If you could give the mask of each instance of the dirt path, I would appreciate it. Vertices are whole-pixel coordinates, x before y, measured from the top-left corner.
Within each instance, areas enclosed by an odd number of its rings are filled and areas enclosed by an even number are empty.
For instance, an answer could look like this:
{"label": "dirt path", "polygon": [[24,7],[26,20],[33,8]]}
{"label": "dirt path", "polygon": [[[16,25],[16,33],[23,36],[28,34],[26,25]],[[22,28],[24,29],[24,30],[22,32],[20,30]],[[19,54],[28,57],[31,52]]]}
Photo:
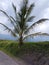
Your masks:
{"label": "dirt path", "polygon": [[0,65],[27,65],[22,63],[24,62],[22,62],[17,60],[17,61],[14,60],[4,53],[5,52],[0,51]]}

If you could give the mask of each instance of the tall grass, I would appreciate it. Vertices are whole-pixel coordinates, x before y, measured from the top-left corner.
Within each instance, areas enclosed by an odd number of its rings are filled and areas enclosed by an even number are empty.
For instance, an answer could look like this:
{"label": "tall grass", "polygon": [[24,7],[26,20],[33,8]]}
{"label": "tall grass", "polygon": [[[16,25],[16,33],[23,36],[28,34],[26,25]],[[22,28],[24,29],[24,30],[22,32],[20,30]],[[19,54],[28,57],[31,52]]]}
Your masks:
{"label": "tall grass", "polygon": [[1,40],[0,41],[0,49],[3,49],[12,54],[15,56],[21,56],[25,54],[29,54],[34,52],[43,53],[41,52],[48,53],[49,53],[49,42],[39,42],[35,43],[35,42],[30,43],[32,42],[24,43],[24,45],[20,48],[18,48],[18,43],[14,41]]}

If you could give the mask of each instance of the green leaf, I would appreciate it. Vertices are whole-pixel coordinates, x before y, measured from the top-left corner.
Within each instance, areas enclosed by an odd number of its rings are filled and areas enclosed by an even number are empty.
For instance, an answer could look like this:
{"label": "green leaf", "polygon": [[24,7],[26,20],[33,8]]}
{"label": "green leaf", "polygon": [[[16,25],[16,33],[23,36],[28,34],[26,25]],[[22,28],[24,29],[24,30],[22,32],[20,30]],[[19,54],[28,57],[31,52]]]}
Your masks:
{"label": "green leaf", "polygon": [[49,20],[49,19],[44,18],[46,19],[41,19],[31,25],[29,29],[32,28],[38,24],[42,23],[48,20]]}
{"label": "green leaf", "polygon": [[39,36],[43,35],[41,36],[49,36],[49,34],[48,33],[36,32],[38,33],[33,33],[28,35],[23,38],[23,40],[24,40],[29,37]]}
{"label": "green leaf", "polygon": [[41,19],[31,25],[29,28],[24,31],[24,33],[30,30],[31,29],[33,29],[36,25],[44,22],[48,20],[49,20],[49,19]]}
{"label": "green leaf", "polygon": [[12,3],[13,8],[16,14],[16,8],[14,4]]}
{"label": "green leaf", "polygon": [[10,17],[16,24],[16,20],[11,16]]}
{"label": "green leaf", "polygon": [[28,18],[27,21],[28,22],[32,22],[35,17],[36,16],[32,16]]}
{"label": "green leaf", "polygon": [[16,36],[16,35],[10,28],[5,25],[1,23],[0,24],[6,28],[4,29],[9,31],[7,32],[11,32],[11,33],[15,38]]}
{"label": "green leaf", "polygon": [[31,14],[33,7],[34,9],[34,4],[35,3],[31,4],[27,11],[26,18]]}
{"label": "green leaf", "polygon": [[16,22],[14,18],[12,16],[8,16],[8,15],[5,11],[1,10],[0,11],[4,14],[5,14],[10,21],[14,27],[15,27],[14,21],[15,22]]}
{"label": "green leaf", "polygon": [[5,11],[1,10],[0,11],[1,12],[7,16],[8,17],[9,17],[7,13]]}

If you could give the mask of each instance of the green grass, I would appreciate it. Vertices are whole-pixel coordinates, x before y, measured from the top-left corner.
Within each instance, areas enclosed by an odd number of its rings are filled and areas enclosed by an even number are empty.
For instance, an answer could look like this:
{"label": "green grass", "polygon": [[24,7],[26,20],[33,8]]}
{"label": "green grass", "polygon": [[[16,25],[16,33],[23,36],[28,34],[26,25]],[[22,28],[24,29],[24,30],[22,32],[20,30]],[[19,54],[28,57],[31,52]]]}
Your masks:
{"label": "green grass", "polygon": [[21,56],[25,54],[29,54],[34,52],[43,53],[41,52],[48,53],[49,53],[49,42],[34,42],[30,43],[32,42],[24,43],[24,45],[20,48],[18,48],[18,43],[15,41],[2,40],[0,40],[0,50],[2,50],[6,52],[7,53],[12,54],[12,55],[17,57]]}

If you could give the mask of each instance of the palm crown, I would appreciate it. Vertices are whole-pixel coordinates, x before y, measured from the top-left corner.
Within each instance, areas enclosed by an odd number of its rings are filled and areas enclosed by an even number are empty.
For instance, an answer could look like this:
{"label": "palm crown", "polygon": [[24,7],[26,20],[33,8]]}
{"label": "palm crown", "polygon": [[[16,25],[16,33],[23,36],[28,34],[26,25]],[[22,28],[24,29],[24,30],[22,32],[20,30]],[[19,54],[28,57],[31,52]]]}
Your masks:
{"label": "palm crown", "polygon": [[49,19],[41,19],[34,23],[32,23],[32,24],[29,28],[27,23],[30,22],[32,22],[35,17],[36,16],[30,16],[31,13],[34,7],[34,3],[32,4],[28,7],[28,0],[24,0],[23,3],[23,4],[19,12],[17,12],[16,7],[12,2],[12,5],[14,10],[15,16],[15,18],[11,16],[8,15],[5,11],[1,10],[0,11],[6,15],[10,21],[14,28],[15,29],[11,29],[5,25],[1,23],[0,24],[4,26],[6,29],[7,30],[10,32],[11,32],[12,35],[16,37],[18,36],[19,38],[20,45],[24,44],[23,43],[23,40],[30,36],[43,35],[49,35],[49,34],[45,33],[38,32],[33,34],[32,32],[31,34],[24,36],[24,35],[28,33],[31,28],[33,29],[35,25],[36,27],[36,24],[39,24]]}

